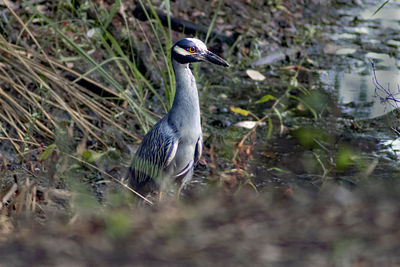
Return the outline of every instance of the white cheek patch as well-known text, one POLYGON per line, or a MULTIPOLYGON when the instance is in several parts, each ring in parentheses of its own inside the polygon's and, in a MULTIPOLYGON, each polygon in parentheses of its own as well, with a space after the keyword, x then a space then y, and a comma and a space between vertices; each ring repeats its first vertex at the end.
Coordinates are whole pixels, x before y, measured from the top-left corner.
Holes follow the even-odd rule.
POLYGON ((184 49, 178 46, 175 46, 174 49, 175 52, 180 55, 184 56, 191 55, 191 53, 184 49))
POLYGON ((194 44, 195 42, 195 44, 200 51, 207 51, 207 47, 206 46, 201 40, 194 38, 186 38, 189 40, 193 42, 194 44))

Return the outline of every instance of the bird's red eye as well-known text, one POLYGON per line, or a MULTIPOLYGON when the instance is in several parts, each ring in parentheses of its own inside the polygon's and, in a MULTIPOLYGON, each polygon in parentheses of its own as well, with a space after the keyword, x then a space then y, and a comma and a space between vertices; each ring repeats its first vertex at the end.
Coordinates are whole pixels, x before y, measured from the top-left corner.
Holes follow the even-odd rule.
POLYGON ((189 52, 191 53, 195 53, 197 50, 197 48, 193 46, 190 46, 188 49, 189 52))

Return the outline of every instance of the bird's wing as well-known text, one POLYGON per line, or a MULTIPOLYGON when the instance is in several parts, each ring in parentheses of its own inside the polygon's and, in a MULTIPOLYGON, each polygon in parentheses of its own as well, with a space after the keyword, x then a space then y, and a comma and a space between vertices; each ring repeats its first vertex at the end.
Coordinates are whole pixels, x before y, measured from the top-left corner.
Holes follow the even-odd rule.
POLYGON ((164 125, 160 122, 153 127, 144 137, 133 161, 134 177, 135 175, 136 182, 143 182, 151 178, 155 178, 163 176, 163 172, 171 163, 175 157, 177 151, 179 140, 176 136, 174 130, 167 127, 161 127, 164 125))

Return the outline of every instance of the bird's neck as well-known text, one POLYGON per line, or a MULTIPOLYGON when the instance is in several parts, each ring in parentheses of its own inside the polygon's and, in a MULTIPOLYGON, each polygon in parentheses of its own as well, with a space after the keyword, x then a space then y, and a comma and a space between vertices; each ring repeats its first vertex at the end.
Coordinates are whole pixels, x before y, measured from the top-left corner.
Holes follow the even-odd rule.
POLYGON ((175 116, 182 119, 191 120, 196 120, 196 122, 200 123, 200 112, 198 94, 197 88, 196 84, 195 79, 190 69, 188 64, 181 64, 177 62, 173 58, 172 63, 175 75, 176 84, 176 88, 174 100, 173 105, 170 112, 175 116))

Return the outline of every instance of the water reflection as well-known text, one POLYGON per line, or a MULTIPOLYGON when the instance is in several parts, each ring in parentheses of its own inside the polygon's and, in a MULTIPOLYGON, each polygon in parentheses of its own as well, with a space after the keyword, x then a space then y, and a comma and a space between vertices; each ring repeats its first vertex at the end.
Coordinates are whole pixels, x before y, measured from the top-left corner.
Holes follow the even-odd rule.
POLYGON ((400 83, 400 77, 397 70, 382 70, 376 71, 376 76, 379 82, 387 91, 377 90, 373 81, 373 73, 366 74, 358 73, 348 73, 336 72, 336 81, 335 83, 338 87, 339 100, 342 105, 344 105, 343 111, 347 114, 359 119, 374 118, 382 116, 397 108, 397 102, 387 98, 390 94, 395 95, 398 93, 398 86, 400 83))
MULTIPOLYGON (((360 5, 351 10, 347 4, 339 12, 341 16, 339 22, 335 22, 328 26, 327 40, 322 49, 327 60, 325 69, 320 71, 318 76, 325 90, 336 95, 344 118, 355 118, 355 124, 352 120, 344 120, 343 127, 336 129, 339 134, 338 149, 342 143, 351 147, 349 154, 354 152, 359 161, 357 166, 361 172, 360 177, 367 173, 366 169, 370 169, 373 177, 390 179, 399 172, 400 148, 400 140, 392 128, 397 128, 398 119, 392 116, 383 116, 397 108, 397 103, 387 97, 395 95, 400 102, 400 77, 398 51, 400 47, 400 1, 389 4, 376 15, 371 15, 378 7, 377 1, 367 3, 368 0, 364 0, 360 5), (389 26, 397 30, 386 31, 389 26), (366 123, 358 123, 356 120, 362 120, 366 123)), ((323 153, 310 152, 305 148, 298 145, 296 139, 279 138, 273 143, 268 145, 268 149, 274 153, 266 152, 264 146, 257 146, 258 152, 252 171, 260 179, 255 181, 258 187, 287 186, 291 183, 301 186, 308 183, 314 186, 318 186, 321 170, 318 162, 322 165, 324 178, 326 173, 323 163, 323 153), (266 172, 272 172, 275 179, 264 179, 266 172), (266 170, 265 166, 274 166, 279 172, 272 168, 266 170)), ((354 172, 337 174, 343 183, 349 186, 354 178, 354 172)), ((312 136, 312 132, 308 131, 304 136, 312 136)), ((321 137, 311 138, 314 142, 321 137)))
MULTIPOLYGON (((334 29, 329 39, 342 48, 352 48, 354 53, 336 53, 335 69, 327 72, 330 81, 334 84, 343 113, 356 119, 377 119, 398 108, 400 99, 400 62, 398 54, 400 47, 400 0, 391 1, 375 15, 373 14, 383 1, 373 1, 365 0, 362 5, 351 9, 346 8, 340 11, 344 24, 334 29), (371 62, 376 64, 375 76, 371 62)), ((400 159, 400 138, 393 139, 393 134, 370 133, 377 136, 393 155, 400 159)), ((393 122, 396 128, 397 122, 393 122)))
POLYGON ((381 24, 380 28, 388 28, 400 30, 400 25, 398 20, 400 17, 400 1, 396 1, 392 0, 382 8, 379 12, 374 15, 374 13, 378 7, 383 2, 379 1, 373 1, 370 7, 361 11, 359 15, 360 19, 370 21, 375 20, 379 20, 381 24))
POLYGON ((397 99, 390 100, 390 96, 394 95, 400 99, 399 93, 400 77, 398 68, 400 65, 400 61, 390 51, 398 50, 400 42, 400 1, 391 1, 375 15, 373 14, 379 6, 375 1, 364 1, 367 2, 361 9, 358 7, 352 10, 344 9, 342 15, 348 18, 348 25, 343 25, 342 29, 346 33, 334 34, 331 40, 337 42, 343 47, 352 47, 356 52, 348 54, 336 52, 336 56, 342 60, 336 70, 332 72, 335 86, 339 96, 339 103, 343 105, 343 112, 357 119, 376 118, 384 115, 397 108, 397 99), (371 61, 375 62, 378 70, 376 70, 376 78, 382 87, 378 87, 378 91, 374 79, 374 75, 371 61), (390 38, 384 34, 389 29, 393 29, 396 31, 389 31, 390 38))

